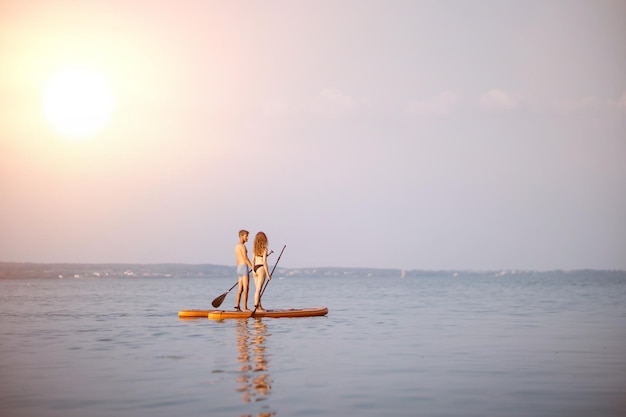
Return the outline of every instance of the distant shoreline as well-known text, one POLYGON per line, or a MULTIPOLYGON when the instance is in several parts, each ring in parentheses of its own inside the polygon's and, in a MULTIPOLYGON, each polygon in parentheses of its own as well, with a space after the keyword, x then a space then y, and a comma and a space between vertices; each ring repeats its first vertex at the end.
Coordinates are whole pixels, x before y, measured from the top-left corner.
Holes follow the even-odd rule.
MULTIPOLYGON (((235 275, 235 266, 207 264, 158 263, 152 264, 114 263, 40 263, 18 262, 0 262, 0 279, 47 278, 130 277, 171 277, 175 278, 190 277, 229 277, 235 275)), ((374 276, 382 278, 436 277, 539 276, 578 276, 591 274, 626 278, 626 270, 597 269, 561 270, 540 271, 524 270, 504 270, 500 269, 488 270, 407 270, 396 268, 381 269, 374 268, 328 267, 284 268, 278 267, 274 276, 292 277, 307 276, 350 276, 363 277, 374 276)))

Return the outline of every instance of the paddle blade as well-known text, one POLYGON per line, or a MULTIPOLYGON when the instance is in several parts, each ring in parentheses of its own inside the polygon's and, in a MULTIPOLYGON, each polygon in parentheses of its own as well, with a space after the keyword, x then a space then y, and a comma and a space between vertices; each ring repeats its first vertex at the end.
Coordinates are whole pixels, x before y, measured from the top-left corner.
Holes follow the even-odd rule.
POLYGON ((217 297, 212 301, 212 305, 214 308, 218 308, 223 302, 228 293, 229 292, 226 292, 217 297))

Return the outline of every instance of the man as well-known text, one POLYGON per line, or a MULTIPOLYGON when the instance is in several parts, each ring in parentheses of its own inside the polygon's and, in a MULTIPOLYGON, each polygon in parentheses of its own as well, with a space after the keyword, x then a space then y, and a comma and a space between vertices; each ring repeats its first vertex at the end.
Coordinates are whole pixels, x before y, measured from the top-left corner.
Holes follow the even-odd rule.
POLYGON ((249 231, 244 230, 239 230, 239 243, 235 246, 235 250, 238 280, 238 291, 237 293, 235 311, 241 311, 240 306, 240 299, 243 294, 243 299, 244 311, 249 311, 247 304, 249 285, 249 272, 253 267, 248 257, 248 253, 245 244, 248 240, 249 231))

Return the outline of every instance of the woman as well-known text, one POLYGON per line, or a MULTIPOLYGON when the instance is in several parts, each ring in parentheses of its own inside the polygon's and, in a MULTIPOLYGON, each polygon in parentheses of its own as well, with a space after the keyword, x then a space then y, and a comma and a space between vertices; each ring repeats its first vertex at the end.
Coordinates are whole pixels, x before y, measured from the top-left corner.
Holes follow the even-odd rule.
POLYGON ((271 275, 270 275, 267 263, 268 247, 268 242, 267 237, 264 232, 258 232, 255 237, 253 248, 253 270, 254 280, 256 288, 254 301, 256 310, 259 311, 265 311, 261 305, 261 291, 265 281, 266 277, 271 281, 271 275))

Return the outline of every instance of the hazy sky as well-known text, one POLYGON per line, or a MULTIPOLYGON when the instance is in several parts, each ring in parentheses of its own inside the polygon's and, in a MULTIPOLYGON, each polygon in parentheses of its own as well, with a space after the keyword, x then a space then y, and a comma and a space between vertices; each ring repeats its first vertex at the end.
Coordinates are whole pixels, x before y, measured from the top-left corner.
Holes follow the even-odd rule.
POLYGON ((280 264, 286 267, 344 266, 419 269, 529 269, 626 268, 626 1, 416 1, 70 1, 0 0, 0 261, 59 262, 168 262, 233 264, 238 230, 265 231, 275 252, 288 245, 280 264), (58 132, 44 117, 41 98, 53 74, 73 65, 89 68, 106 77, 115 104, 108 123, 94 135, 78 141, 58 132))

